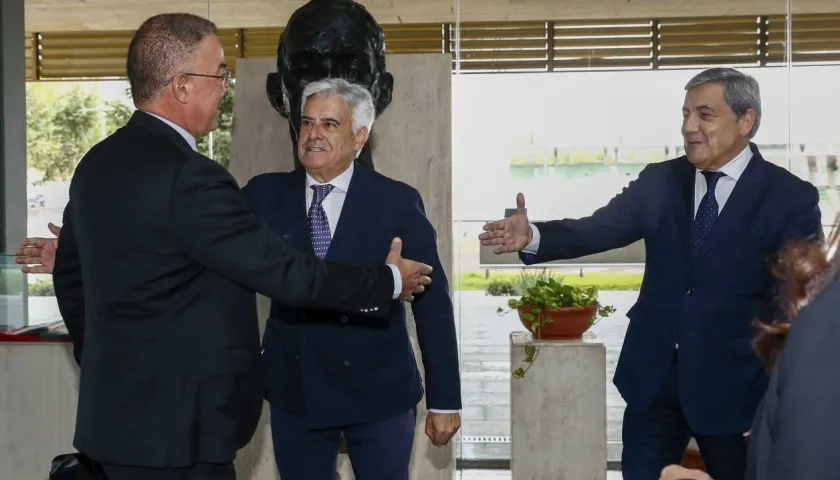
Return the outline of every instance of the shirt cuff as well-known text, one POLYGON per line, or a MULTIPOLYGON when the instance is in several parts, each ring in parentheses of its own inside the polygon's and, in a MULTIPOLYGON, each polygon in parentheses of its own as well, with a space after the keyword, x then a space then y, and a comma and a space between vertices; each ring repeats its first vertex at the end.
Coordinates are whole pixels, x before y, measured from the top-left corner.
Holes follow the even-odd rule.
POLYGON ((460 413, 459 410, 445 410, 433 409, 429 409, 428 411, 429 413, 448 414, 456 414, 460 413))
POLYGON ((388 264, 392 271, 394 279, 394 291, 392 299, 396 299, 400 296, 402 289, 402 281, 401 276, 399 270, 397 266, 392 264, 388 264))
POLYGON ((528 254, 537 254, 539 249, 540 241, 540 233, 536 226, 532 223, 529 223, 530 227, 532 231, 532 239, 531 243, 524 248, 522 252, 528 254))

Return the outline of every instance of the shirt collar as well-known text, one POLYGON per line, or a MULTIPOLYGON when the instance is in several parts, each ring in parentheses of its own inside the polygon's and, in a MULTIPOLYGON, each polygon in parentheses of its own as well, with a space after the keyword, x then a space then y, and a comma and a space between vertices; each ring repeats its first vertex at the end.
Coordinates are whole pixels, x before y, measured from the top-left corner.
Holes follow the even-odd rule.
MULTIPOLYGON (((334 187, 334 189, 345 193, 348 191, 351 179, 353 175, 355 165, 355 161, 350 163, 349 167, 343 172, 328 182, 326 182, 334 187)), ((315 185, 320 185, 323 183, 317 182, 307 171, 306 178, 306 182, 307 192, 311 191, 310 186, 315 185)))
POLYGON ((746 169, 753 155, 751 148, 749 145, 731 161, 726 164, 718 170, 728 177, 732 178, 733 180, 737 181, 746 169))
POLYGON ((195 138, 184 129, 176 124, 167 119, 155 114, 148 112, 144 112, 160 120, 168 125, 181 135, 187 142, 194 151, 197 151, 197 143, 195 138))

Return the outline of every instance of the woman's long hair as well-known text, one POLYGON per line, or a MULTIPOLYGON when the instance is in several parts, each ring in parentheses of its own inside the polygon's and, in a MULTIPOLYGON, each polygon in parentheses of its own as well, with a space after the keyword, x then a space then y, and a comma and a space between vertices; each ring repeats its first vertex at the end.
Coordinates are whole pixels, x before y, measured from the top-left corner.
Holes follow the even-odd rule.
POLYGON ((840 270, 840 255, 837 248, 840 241, 840 215, 838 215, 827 240, 823 241, 821 233, 819 239, 794 242, 785 247, 773 260, 772 273, 781 282, 782 286, 778 300, 777 316, 771 323, 755 322, 759 332, 754 344, 759 357, 763 360, 768 371, 772 370, 781 351, 792 322, 802 308, 806 305, 835 278, 840 270))

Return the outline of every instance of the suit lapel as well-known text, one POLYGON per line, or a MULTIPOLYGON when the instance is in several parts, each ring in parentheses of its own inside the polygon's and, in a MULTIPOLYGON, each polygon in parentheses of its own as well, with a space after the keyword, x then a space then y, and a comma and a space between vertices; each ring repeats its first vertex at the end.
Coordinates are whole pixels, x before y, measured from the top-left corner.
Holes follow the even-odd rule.
POLYGON ((720 212, 694 261, 699 261, 722 239, 729 233, 741 227, 751 219, 755 210, 759 206, 765 177, 766 162, 757 150, 753 148, 753 156, 749 163, 737 182, 733 191, 720 212))
POLYGON ((314 255, 314 250, 311 241, 306 204, 306 175, 304 169, 297 169, 292 174, 291 188, 287 189, 287 201, 283 202, 282 211, 282 221, 281 225, 286 224, 288 225, 289 238, 283 238, 293 247, 306 254, 314 255))
POLYGON ((678 164, 677 175, 677 183, 679 188, 676 213, 677 217, 676 222, 679 232, 680 244, 684 258, 690 258, 690 252, 691 238, 693 233, 694 203, 694 186, 696 169, 689 163, 687 159, 683 158, 678 164))
POLYGON ((358 245, 364 242, 365 220, 366 213, 372 213, 370 189, 371 178, 370 173, 367 169, 357 163, 354 167, 354 171, 348 189, 338 222, 335 228, 326 259, 331 260, 349 260, 355 257, 354 253, 358 245))

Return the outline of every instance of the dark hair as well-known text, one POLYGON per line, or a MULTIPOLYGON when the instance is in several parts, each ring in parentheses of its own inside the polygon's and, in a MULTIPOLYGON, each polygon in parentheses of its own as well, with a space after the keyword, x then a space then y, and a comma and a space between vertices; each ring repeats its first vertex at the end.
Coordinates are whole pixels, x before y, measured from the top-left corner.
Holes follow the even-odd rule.
POLYGON ((828 239, 824 242, 821 232, 819 238, 793 242, 780 251, 774 260, 773 275, 782 282, 783 287, 778 298, 778 316, 770 323, 754 322, 759 331, 754 343, 755 349, 768 371, 773 369, 782 350, 792 322, 797 316, 801 309, 816 297, 836 276, 840 268, 840 256, 837 252, 829 258, 829 252, 838 246, 840 238, 840 223, 835 222, 828 239))
POLYGON ((199 16, 183 13, 159 14, 149 18, 137 30, 130 44, 127 57, 127 73, 133 100, 136 105, 150 101, 158 95, 166 82, 192 60, 201 43, 207 36, 216 34, 217 29, 215 24, 199 16))

